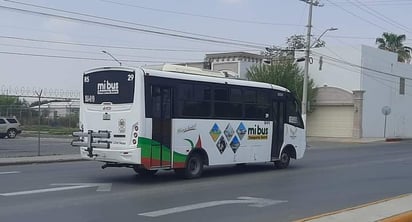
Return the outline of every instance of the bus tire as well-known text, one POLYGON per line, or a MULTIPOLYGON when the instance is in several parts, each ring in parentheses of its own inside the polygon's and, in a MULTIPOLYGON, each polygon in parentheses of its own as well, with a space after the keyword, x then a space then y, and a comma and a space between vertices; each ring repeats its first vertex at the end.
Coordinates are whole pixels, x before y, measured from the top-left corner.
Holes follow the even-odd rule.
POLYGON ((186 165, 184 169, 176 169, 175 171, 178 176, 182 176, 187 179, 197 178, 200 177, 203 171, 203 160, 200 154, 196 153, 192 153, 187 160, 186 165))
POLYGON ((290 162, 291 157, 290 154, 290 153, 285 150, 281 153, 279 160, 275 161, 274 163, 276 168, 280 169, 284 169, 288 167, 290 162))
POLYGON ((135 172, 139 174, 140 176, 145 177, 149 177, 154 176, 157 172, 157 170, 149 170, 141 167, 135 166, 133 168, 135 172))

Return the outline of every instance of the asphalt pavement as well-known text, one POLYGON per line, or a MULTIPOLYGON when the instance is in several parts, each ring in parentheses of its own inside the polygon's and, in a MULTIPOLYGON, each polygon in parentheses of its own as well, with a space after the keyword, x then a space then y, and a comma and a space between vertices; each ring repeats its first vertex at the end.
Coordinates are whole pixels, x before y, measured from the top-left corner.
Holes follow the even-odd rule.
MULTIPOLYGON (((0 139, 0 165, 36 163, 69 161, 80 160, 79 149, 71 146, 72 137, 66 136, 41 135, 39 148, 39 140, 37 136, 33 134, 24 134, 26 135, 16 137, 15 139, 0 139)), ((308 149, 335 149, 355 146, 359 144, 370 145, 385 141, 381 138, 364 138, 360 139, 330 138, 318 138, 310 137, 308 140, 308 149)))
MULTIPOLYGON (((119 219, 137 221, 234 221, 238 222, 249 221, 291 221, 358 206, 381 200, 411 193, 412 181, 410 172, 412 162, 411 141, 405 141, 388 143, 381 140, 341 142, 309 140, 309 147, 304 158, 298 161, 292 161, 291 167, 285 170, 274 170, 272 164, 251 164, 244 167, 227 166, 206 168, 203 178, 192 180, 180 180, 170 171, 162 171, 156 177, 144 178, 135 174, 132 169, 116 168, 100 169, 101 163, 90 161, 21 165, 0 166, 0 221, 111 221, 119 219)), ((367 221, 358 216, 355 221, 367 221)), ((40 156, 46 158, 66 155, 40 156)), ((24 143, 37 140, 23 139, 24 143)), ((34 157, 18 157, 18 159, 41 157, 34 157)), ((323 221, 337 221, 329 218, 323 221)), ((0 147, 4 140, 0 140, 0 147)), ((16 157, 7 157, 2 160, 16 157)), ((55 150, 50 152, 59 153, 55 150)))

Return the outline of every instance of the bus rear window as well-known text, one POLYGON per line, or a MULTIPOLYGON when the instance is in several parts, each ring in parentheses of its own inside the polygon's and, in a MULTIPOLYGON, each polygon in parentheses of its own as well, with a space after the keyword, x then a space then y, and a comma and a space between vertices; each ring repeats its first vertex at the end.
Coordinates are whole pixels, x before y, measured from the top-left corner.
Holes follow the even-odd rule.
POLYGON ((83 78, 83 95, 84 103, 89 104, 100 104, 104 102, 109 102, 113 104, 133 103, 134 96, 135 80, 135 73, 133 72, 122 70, 104 70, 106 71, 101 71, 90 73, 85 74, 83 78))

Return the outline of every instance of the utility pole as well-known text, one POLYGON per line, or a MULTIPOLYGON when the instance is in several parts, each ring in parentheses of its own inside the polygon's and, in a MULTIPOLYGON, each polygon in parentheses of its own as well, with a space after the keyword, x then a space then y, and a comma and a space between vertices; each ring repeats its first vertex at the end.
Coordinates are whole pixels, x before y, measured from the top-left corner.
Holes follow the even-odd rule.
POLYGON ((40 146, 41 148, 40 141, 40 131, 41 125, 40 127, 41 123, 41 99, 43 91, 42 89, 39 91, 36 90, 35 93, 37 95, 38 99, 38 116, 39 114, 38 119, 38 156, 40 156, 40 146))
POLYGON ((320 1, 318 0, 299 0, 309 4, 309 11, 307 29, 306 43, 305 56, 304 80, 303 84, 302 103, 302 115, 305 126, 306 128, 306 119, 307 107, 308 79, 309 69, 310 49, 311 46, 310 41, 311 36, 312 20, 312 10, 313 6, 320 6, 318 7, 324 6, 318 2, 320 1))

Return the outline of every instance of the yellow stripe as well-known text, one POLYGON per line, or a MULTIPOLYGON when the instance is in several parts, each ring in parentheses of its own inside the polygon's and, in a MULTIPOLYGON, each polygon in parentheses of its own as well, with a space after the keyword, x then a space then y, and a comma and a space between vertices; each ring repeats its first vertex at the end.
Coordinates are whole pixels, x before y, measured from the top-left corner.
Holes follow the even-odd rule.
POLYGON ((386 218, 382 220, 379 221, 382 222, 411 222, 412 220, 412 211, 408 211, 408 212, 403 213, 390 217, 386 218))
POLYGON ((327 216, 336 214, 348 211, 365 207, 373 205, 400 198, 405 197, 411 195, 409 194, 405 194, 398 196, 372 202, 365 204, 353 207, 330 212, 322 214, 297 220, 294 222, 303 222, 312 220, 327 216))

